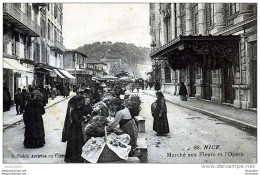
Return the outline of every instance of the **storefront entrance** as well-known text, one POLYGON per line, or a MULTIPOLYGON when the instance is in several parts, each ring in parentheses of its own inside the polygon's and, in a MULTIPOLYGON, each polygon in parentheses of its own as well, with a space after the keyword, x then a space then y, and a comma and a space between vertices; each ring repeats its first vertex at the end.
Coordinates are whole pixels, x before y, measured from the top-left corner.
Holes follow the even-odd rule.
POLYGON ((196 70, 191 66, 189 73, 190 71, 190 84, 189 82, 190 86, 189 85, 190 89, 190 93, 189 96, 191 97, 195 97, 196 91, 196 86, 195 88, 196 80, 195 82, 196 78, 196 74, 195 76, 196 72, 196 70))

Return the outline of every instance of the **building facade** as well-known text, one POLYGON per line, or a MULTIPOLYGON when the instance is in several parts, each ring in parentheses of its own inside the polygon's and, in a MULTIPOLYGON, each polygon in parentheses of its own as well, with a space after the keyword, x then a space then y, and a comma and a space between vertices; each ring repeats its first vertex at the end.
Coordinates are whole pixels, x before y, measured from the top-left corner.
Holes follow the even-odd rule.
POLYGON ((92 67, 93 71, 93 77, 97 77, 101 78, 107 75, 108 75, 108 64, 104 62, 98 61, 88 61, 87 64, 88 67, 92 67))
POLYGON ((152 50, 150 55, 153 61, 153 71, 155 75, 161 75, 154 78, 162 83, 162 91, 173 94, 178 95, 180 83, 184 82, 188 90, 189 96, 207 100, 216 103, 228 103, 238 108, 248 109, 257 107, 257 53, 257 4, 247 3, 150 3, 150 34, 152 38, 152 50))
POLYGON ((10 92, 12 99, 18 88, 24 88, 28 90, 30 86, 37 86, 41 88, 47 85, 53 86, 56 81, 62 82, 62 78, 57 75, 57 69, 63 68, 63 64, 62 62, 65 49, 63 45, 62 30, 63 9, 62 4, 58 3, 3 3, 3 47, 4 73, 3 77, 5 86, 7 86, 10 92))
POLYGON ((40 56, 36 63, 35 74, 35 84, 41 87, 46 85, 50 85, 52 86, 56 83, 63 83, 65 78, 60 77, 56 72, 57 70, 63 68, 63 55, 65 51, 65 47, 63 45, 62 29, 63 21, 63 4, 59 3, 46 3, 43 7, 39 9, 39 15, 40 15, 39 19, 41 30, 41 36, 38 40, 38 44, 37 46, 38 52, 40 56))
POLYGON ((33 86, 34 82, 34 64, 39 58, 39 52, 37 46, 37 42, 41 35, 41 31, 39 19, 40 18, 38 9, 35 4, 31 3, 4 3, 3 6, 3 78, 4 86, 7 86, 10 92, 12 100, 18 88, 24 89, 25 87, 28 91, 28 86, 33 86))
POLYGON ((65 69, 76 78, 73 82, 73 83, 80 84, 82 84, 86 82, 84 81, 91 80, 92 72, 92 71, 86 69, 87 67, 87 55, 84 54, 75 50, 66 50, 64 56, 63 63, 64 69, 65 69))

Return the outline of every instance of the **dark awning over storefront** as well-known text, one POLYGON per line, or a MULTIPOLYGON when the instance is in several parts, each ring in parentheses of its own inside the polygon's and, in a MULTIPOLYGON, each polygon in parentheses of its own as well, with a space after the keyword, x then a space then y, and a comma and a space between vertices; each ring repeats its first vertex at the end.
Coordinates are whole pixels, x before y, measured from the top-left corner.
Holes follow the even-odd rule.
POLYGON ((170 65, 173 70, 186 68, 189 65, 193 65, 197 67, 200 67, 208 69, 214 69, 222 67, 231 66, 239 66, 239 46, 240 36, 236 35, 236 36, 232 35, 224 36, 220 35, 216 36, 204 36, 198 35, 200 36, 181 36, 169 42, 165 45, 157 49, 153 50, 150 55, 152 59, 159 60, 168 60, 170 65))
POLYGON ((54 71, 54 67, 48 65, 44 65, 44 64, 39 63, 35 65, 34 70, 35 68, 35 73, 47 74, 51 77, 57 77, 57 73, 54 71))

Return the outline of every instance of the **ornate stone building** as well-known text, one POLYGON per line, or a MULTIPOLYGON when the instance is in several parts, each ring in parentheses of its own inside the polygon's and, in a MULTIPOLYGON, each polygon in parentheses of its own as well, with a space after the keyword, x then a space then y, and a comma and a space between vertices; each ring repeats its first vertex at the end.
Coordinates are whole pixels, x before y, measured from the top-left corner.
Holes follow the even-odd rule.
POLYGON ((160 81, 162 85, 162 91, 173 94, 178 95, 180 84, 182 81, 186 84, 190 97, 208 100, 215 103, 227 103, 238 108, 248 109, 257 107, 257 10, 257 4, 247 3, 150 3, 150 32, 152 39, 152 50, 150 54, 154 65, 154 72, 159 73, 160 76, 156 77, 157 81, 160 81))
POLYGON ((18 88, 24 88, 28 89, 29 86, 33 86, 34 74, 34 63, 40 59, 38 47, 38 41, 41 36, 41 29, 39 19, 40 18, 39 9, 45 4, 25 3, 4 3, 3 6, 3 78, 4 86, 7 86, 10 92, 12 100, 18 88))
POLYGON ((44 6, 39 10, 40 18, 39 18, 41 29, 41 36, 38 40, 38 50, 40 57, 35 67, 35 84, 41 87, 47 85, 53 86, 56 82, 60 83, 70 78, 66 77, 62 78, 56 73, 58 69, 63 69, 63 55, 65 52, 65 48, 63 45, 62 29, 63 23, 63 3, 44 3, 44 6))
POLYGON ((65 51, 65 47, 63 45, 62 28, 63 10, 63 5, 60 3, 4 3, 3 6, 3 64, 4 71, 3 75, 4 83, 9 89, 12 99, 18 88, 23 88, 27 89, 31 86, 36 86, 43 87, 47 84, 53 86, 56 81, 62 78, 56 72, 63 67, 63 55, 65 51))

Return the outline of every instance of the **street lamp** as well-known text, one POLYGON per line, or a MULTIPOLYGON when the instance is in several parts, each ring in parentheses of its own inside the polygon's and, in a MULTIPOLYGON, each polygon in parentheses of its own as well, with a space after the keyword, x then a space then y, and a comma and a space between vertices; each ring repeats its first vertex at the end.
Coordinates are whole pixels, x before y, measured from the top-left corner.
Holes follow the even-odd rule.
POLYGON ((76 67, 75 69, 75 83, 77 86, 77 80, 76 71, 76 67))

